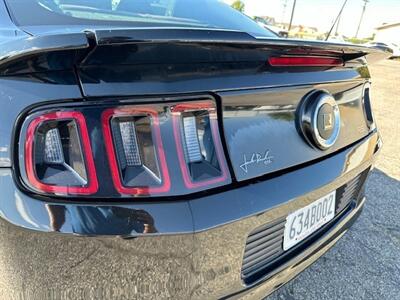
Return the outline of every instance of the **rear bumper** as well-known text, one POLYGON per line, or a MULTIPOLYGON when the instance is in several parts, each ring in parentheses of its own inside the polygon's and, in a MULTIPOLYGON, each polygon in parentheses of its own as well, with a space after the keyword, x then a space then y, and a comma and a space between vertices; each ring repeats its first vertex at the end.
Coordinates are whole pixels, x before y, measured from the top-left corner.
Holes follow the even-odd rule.
POLYGON ((241 272, 244 247, 248 234, 257 227, 285 216, 292 211, 306 205, 346 183, 371 166, 380 147, 378 133, 373 134, 349 148, 326 159, 282 175, 239 187, 233 190, 189 200, 170 203, 147 203, 123 205, 103 205, 51 203, 58 213, 49 214, 49 202, 34 199, 22 193, 15 187, 10 168, 0 170, 0 288, 1 299, 59 299, 122 299, 153 298, 162 299, 247 298, 261 299, 295 276, 322 255, 345 233, 361 212, 364 202, 362 196, 354 203, 354 207, 335 221, 333 225, 301 253, 286 260, 278 267, 250 285, 245 285, 241 278, 241 272), (104 231, 105 221, 96 217, 99 210, 113 211, 113 215, 107 222, 118 224, 111 232, 104 231))
POLYGON ((344 216, 326 233, 319 240, 309 247, 299 255, 288 261, 276 270, 274 271, 274 275, 262 279, 251 287, 231 295, 226 298, 233 299, 241 299, 245 298, 250 299, 262 299, 267 295, 292 279, 302 271, 313 263, 324 254, 344 235, 357 219, 361 213, 366 199, 364 196, 354 208, 344 216))

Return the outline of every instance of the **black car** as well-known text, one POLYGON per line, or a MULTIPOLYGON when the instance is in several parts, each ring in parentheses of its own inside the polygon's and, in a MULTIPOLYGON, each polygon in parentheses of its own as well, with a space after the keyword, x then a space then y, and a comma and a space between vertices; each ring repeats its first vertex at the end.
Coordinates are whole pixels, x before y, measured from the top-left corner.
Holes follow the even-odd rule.
POLYGON ((381 145, 371 108, 371 86, 367 63, 387 56, 376 49, 351 45, 281 39, 222 2, 214 0, 0 0, 0 299, 209 299, 246 298, 261 299, 291 279, 315 261, 338 241, 359 216, 365 202, 364 185, 381 145))

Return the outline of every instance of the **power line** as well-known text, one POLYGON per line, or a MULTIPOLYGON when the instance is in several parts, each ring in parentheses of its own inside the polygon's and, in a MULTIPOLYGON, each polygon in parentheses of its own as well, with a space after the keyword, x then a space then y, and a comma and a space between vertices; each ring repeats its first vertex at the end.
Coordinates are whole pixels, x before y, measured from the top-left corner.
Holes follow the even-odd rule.
MULTIPOLYGON (((345 0, 338 15, 335 20, 328 34, 327 35, 326 39, 324 40, 328 40, 335 26, 335 24, 339 24, 339 21, 341 17, 343 11, 348 0, 345 0)), ((338 27, 337 26, 336 33, 337 34, 338 27)), ((363 1, 367 1, 369 0, 365 0, 363 1)))
POLYGON ((355 37, 357 38, 359 33, 360 28, 362 23, 363 18, 365 13, 366 7, 369 2, 369 0, 361 0, 364 1, 363 9, 361 14, 360 19, 356 33, 355 37))

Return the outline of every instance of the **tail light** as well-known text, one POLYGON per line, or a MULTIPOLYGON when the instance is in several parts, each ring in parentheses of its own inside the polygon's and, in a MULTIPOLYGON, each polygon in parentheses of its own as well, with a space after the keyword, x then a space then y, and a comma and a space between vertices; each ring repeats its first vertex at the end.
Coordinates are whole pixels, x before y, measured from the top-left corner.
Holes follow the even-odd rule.
POLYGON ((157 111, 147 108, 129 108, 127 109, 109 109, 104 112, 102 116, 102 121, 106 147, 114 184, 118 192, 122 194, 139 195, 148 195, 164 193, 168 192, 170 188, 170 182, 168 170, 162 142, 157 111))
POLYGON ((270 57, 268 61, 271 66, 276 67, 327 67, 342 66, 344 62, 341 58, 329 57, 304 56, 281 56, 279 57, 270 57))
POLYGON ((365 118, 369 128, 372 129, 376 128, 375 127, 375 124, 372 107, 371 102, 371 95, 370 90, 371 84, 369 83, 367 83, 364 85, 362 98, 363 99, 363 103, 365 118))
POLYGON ((63 196, 82 196, 100 199, 183 195, 212 188, 231 183, 228 169, 219 133, 216 106, 212 100, 165 104, 139 105, 99 106, 88 104, 70 107, 52 113, 49 107, 44 113, 39 110, 26 118, 21 127, 19 147, 19 169, 23 185, 32 192, 63 196))
POLYGON ((36 190, 41 192, 68 195, 89 195, 97 192, 98 186, 94 162, 85 120, 82 114, 78 112, 58 112, 42 115, 32 120, 28 128, 25 146, 25 159, 26 175, 30 186, 36 190))
POLYGON ((206 101, 197 103, 179 104, 172 108, 174 131, 175 140, 177 144, 178 156, 185 184, 189 188, 194 188, 211 185, 226 181, 228 177, 228 172, 219 135, 216 108, 212 102, 206 101))

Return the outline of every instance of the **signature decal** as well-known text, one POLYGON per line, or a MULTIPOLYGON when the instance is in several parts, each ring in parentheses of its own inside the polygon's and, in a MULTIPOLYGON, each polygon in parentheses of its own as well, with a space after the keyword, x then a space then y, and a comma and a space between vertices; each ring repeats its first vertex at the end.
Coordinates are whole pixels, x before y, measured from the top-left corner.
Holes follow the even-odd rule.
POLYGON ((273 162, 273 156, 270 156, 269 153, 271 151, 267 150, 263 154, 259 153, 255 153, 251 154, 251 156, 250 160, 248 160, 246 154, 243 155, 244 159, 244 161, 240 166, 241 169, 246 173, 248 173, 248 167, 251 165, 264 163, 262 164, 267 165, 273 162))

